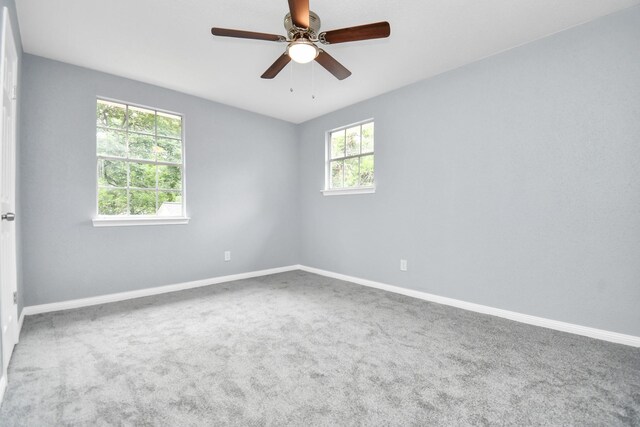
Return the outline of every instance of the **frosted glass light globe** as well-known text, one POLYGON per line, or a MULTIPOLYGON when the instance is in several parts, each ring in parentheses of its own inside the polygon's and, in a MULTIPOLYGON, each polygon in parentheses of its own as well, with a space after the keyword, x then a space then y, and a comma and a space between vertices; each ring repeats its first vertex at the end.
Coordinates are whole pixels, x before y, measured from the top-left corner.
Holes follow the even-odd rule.
POLYGON ((318 54, 318 50, 316 46, 307 39, 302 38, 295 41, 291 43, 288 47, 287 53, 293 61, 297 62, 302 64, 310 62, 316 58, 318 54))

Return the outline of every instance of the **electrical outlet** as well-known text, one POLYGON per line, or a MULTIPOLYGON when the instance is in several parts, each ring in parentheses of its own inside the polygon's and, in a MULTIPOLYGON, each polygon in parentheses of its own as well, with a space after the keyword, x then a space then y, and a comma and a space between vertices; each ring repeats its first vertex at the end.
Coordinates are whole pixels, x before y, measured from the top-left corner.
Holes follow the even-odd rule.
POLYGON ((401 259, 400 262, 400 270, 403 271, 407 271, 407 260, 403 259, 401 259))
POLYGON ((231 260, 231 252, 229 251, 225 251, 224 254, 224 261, 227 262, 231 260))

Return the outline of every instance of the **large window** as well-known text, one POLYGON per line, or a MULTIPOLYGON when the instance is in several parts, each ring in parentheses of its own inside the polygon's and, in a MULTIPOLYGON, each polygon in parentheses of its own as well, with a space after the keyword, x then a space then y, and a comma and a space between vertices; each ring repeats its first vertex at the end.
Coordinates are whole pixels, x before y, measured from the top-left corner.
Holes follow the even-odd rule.
POLYGON ((330 131, 327 136, 327 154, 325 194, 334 191, 338 193, 347 190, 357 190, 352 192, 359 190, 372 190, 374 186, 374 124, 373 119, 363 122, 330 131))
POLYGON ((184 196, 183 121, 180 115, 122 103, 98 99, 96 112, 97 126, 96 136, 97 144, 97 210, 99 218, 149 218, 185 217, 184 196))

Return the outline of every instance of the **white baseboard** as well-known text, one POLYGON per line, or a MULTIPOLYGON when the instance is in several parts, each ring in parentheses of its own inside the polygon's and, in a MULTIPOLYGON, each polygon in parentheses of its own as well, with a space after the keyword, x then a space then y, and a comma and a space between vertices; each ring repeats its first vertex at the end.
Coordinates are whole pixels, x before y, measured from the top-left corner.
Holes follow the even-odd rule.
POLYGON ((4 395, 7 385, 7 377, 6 375, 2 375, 0 378, 0 404, 2 403, 4 395))
POLYGON ((32 306, 24 307, 19 320, 19 330, 20 332, 25 315, 30 315, 71 309, 161 294, 261 276, 296 270, 300 270, 357 284, 463 309, 504 318, 532 325, 580 335, 602 340, 636 347, 640 347, 640 337, 629 335, 543 318, 468 302, 427 293, 420 291, 386 284, 302 265, 293 265, 282 267, 218 277, 157 287, 93 297, 32 306))
POLYGON ((65 301, 24 307, 21 316, 20 327, 24 316, 78 308, 132 299, 178 291, 228 282, 291 271, 301 269, 298 265, 287 266, 257 271, 224 276, 156 287, 86 298, 65 301))
POLYGON ((580 335, 602 340, 636 347, 640 347, 640 337, 613 332, 564 322, 529 315, 482 305, 431 294, 423 292, 341 274, 301 265, 300 270, 354 283, 416 298, 480 313, 496 316, 532 325, 580 335))

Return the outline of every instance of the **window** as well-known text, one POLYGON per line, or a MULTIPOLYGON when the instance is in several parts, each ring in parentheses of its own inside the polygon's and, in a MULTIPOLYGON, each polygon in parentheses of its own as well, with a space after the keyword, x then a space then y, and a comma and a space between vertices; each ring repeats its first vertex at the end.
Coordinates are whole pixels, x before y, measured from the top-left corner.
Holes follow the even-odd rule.
POLYGON ((169 223, 186 223, 184 200, 183 118, 179 115, 107 100, 98 99, 96 111, 97 171, 97 209, 98 217, 94 221, 94 225, 114 225, 114 221, 122 225, 169 223))
POLYGON ((327 148, 326 181, 324 194, 349 194, 374 192, 374 123, 372 119, 330 131, 327 135, 327 148))

